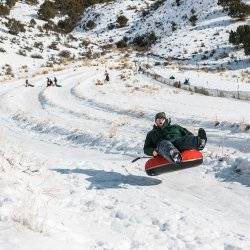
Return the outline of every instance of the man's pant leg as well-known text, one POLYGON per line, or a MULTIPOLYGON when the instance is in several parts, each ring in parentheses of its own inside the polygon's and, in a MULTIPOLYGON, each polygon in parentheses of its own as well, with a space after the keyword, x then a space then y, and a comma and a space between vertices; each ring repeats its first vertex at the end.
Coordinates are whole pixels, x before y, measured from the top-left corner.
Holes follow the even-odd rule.
POLYGON ((162 140, 162 141, 158 143, 157 147, 158 153, 166 159, 171 162, 174 162, 172 158, 175 154, 181 155, 180 154, 180 152, 178 150, 170 141, 166 140, 162 140))
POLYGON ((191 136, 187 135, 189 136, 185 136, 181 138, 179 138, 177 139, 172 142, 175 147, 180 151, 188 150, 193 149, 199 150, 198 144, 198 140, 197 136, 189 135, 191 136))

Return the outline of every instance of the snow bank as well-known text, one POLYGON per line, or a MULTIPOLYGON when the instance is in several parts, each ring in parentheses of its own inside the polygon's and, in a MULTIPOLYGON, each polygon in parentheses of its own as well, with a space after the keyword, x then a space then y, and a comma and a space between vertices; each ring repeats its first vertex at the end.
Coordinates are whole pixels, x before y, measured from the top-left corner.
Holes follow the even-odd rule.
POLYGON ((245 174, 250 174, 250 159, 244 158, 236 158, 234 164, 235 168, 236 166, 236 170, 238 173, 245 174))
POLYGON ((45 87, 45 76, 37 77, 34 88, 24 88, 22 80, 1 85, 0 92, 0 229, 0 248, 6 250, 34 250, 53 249, 57 250, 102 249, 138 250, 157 249, 247 249, 250 244, 250 210, 246 209, 250 203, 250 175, 237 173, 233 164, 243 168, 246 162, 237 162, 234 158, 245 157, 250 158, 250 133, 232 133, 232 128, 228 130, 223 122, 215 127, 213 121, 225 120, 229 122, 250 121, 249 107, 250 103, 226 98, 217 98, 194 94, 169 87, 142 75, 113 68, 109 57, 109 66, 110 82, 102 85, 95 85, 96 79, 103 79, 105 67, 100 66, 99 70, 89 67, 61 71, 58 80, 63 88, 45 87), (204 127, 208 135, 208 141, 204 156, 204 164, 199 167, 150 178, 145 173, 143 160, 130 164, 133 157, 129 157, 128 153, 140 154, 147 131, 151 129, 155 113, 161 110, 165 111, 173 120, 197 133, 198 127, 204 127), (218 161, 218 155, 229 156, 230 160, 218 161))
MULTIPOLYGON (((217 88, 211 88, 203 86, 199 86, 199 83, 195 82, 195 86, 191 84, 185 85, 185 84, 175 80, 168 79, 164 77, 163 76, 151 71, 144 71, 145 74, 150 77, 162 83, 189 91, 206 95, 210 96, 219 97, 233 98, 243 100, 250 100, 250 91, 234 91, 221 89, 219 83, 217 88)), ((237 85, 234 86, 237 87, 237 85)))

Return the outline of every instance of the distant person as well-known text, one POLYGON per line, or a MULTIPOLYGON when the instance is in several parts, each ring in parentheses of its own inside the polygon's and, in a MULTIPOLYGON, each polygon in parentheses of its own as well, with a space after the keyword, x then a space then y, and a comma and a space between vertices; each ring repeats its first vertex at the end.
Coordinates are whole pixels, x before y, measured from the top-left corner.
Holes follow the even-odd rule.
POLYGON ((110 77, 108 72, 107 71, 106 69, 105 71, 105 81, 109 82, 110 81, 110 77))
POLYGON ((186 78, 184 82, 184 85, 190 85, 189 81, 190 80, 186 78))
POLYGON ((27 78, 25 82, 25 87, 34 87, 34 85, 30 84, 27 78))
POLYGON ((54 77, 54 81, 55 87, 57 84, 57 79, 58 78, 54 77))
POLYGON ((50 86, 54 86, 54 84, 52 80, 50 79, 49 78, 50 84, 50 86))
POLYGON ((147 133, 146 139, 144 145, 144 154, 156 157, 154 156, 160 155, 172 162, 179 164, 182 161, 180 152, 187 150, 194 149, 199 150, 203 150, 207 142, 207 138, 205 130, 201 127, 198 131, 198 136, 193 135, 190 131, 176 124, 172 125, 171 123, 171 119, 166 117, 166 115, 163 111, 155 115, 155 124, 150 132, 147 133))
POLYGON ((143 71, 143 70, 141 66, 141 64, 138 69, 138 73, 144 72, 143 71))
POLYGON ((60 87, 62 86, 57 83, 58 82, 56 77, 54 77, 54 84, 56 87, 60 87))
POLYGON ((47 76, 47 87, 51 86, 51 82, 49 78, 47 76))

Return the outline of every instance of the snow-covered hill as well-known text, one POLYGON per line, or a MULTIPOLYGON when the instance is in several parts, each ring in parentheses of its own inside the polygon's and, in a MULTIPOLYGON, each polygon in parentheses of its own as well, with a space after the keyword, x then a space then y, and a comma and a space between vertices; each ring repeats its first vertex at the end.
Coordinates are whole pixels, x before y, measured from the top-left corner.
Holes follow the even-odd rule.
POLYGON ((120 41, 124 37, 128 37, 130 40, 140 35, 145 35, 146 33, 155 32, 157 39, 156 45, 152 47, 151 52, 157 55, 170 59, 180 61, 186 60, 185 63, 193 65, 207 65, 209 68, 214 67, 220 67, 234 69, 244 69, 249 67, 249 57, 245 56, 243 50, 235 51, 232 46, 228 41, 230 31, 235 29, 240 25, 249 23, 249 20, 236 22, 224 13, 221 7, 217 5, 217 0, 210 0, 200 1, 188 0, 182 1, 178 7, 175 2, 171 0, 165 1, 155 1, 161 3, 158 5, 144 1, 118 1, 105 6, 98 5, 91 8, 84 14, 82 22, 76 30, 78 34, 84 30, 84 35, 95 40, 99 43, 108 43, 120 41), (123 28, 109 30, 110 24, 114 24, 119 15, 125 15, 128 19, 128 25, 123 28), (82 28, 90 19, 96 23, 96 27, 90 31, 82 28), (197 23, 193 26, 189 19, 193 15, 197 16, 197 23), (158 6, 153 8, 154 5, 158 6))
POLYGON ((25 88, 21 79, 1 86, 0 120, 1 126, 0 137, 1 177, 0 192, 0 242, 2 250, 20 249, 177 249, 248 249, 250 242, 249 206, 250 202, 249 190, 250 148, 249 128, 241 127, 238 122, 250 123, 249 102, 198 95, 166 86, 129 69, 133 64, 128 62, 127 69, 116 66, 121 63, 119 58, 111 59, 107 56, 99 59, 94 67, 82 67, 76 66, 55 74, 63 88, 45 87, 44 76, 38 76, 31 81, 36 86, 25 88), (131 165, 131 160, 142 153, 142 146, 146 133, 152 126, 155 112, 163 110, 176 122, 196 133, 199 127, 204 127, 208 134, 208 144, 204 153, 204 164, 199 167, 171 173, 156 177, 147 177, 143 169, 144 160, 131 165), (110 83, 104 83, 104 67, 108 64, 110 68, 110 83))
MULTIPOLYGON (((46 22, 38 18, 38 10, 44 1, 42 0, 33 6, 20 0, 12 7, 9 16, 0 16, 0 32, 1 78, 5 79, 14 75, 23 77, 32 75, 32 69, 44 66, 52 67, 56 63, 61 63, 66 60, 76 60, 88 57, 94 54, 99 55, 106 45, 115 47, 115 43, 125 38, 131 42, 134 38, 147 33, 154 32, 157 38, 156 44, 148 51, 163 58, 170 62, 184 63, 191 66, 205 66, 209 68, 214 68, 246 70, 249 66, 249 57, 245 56, 243 49, 236 49, 228 42, 229 32, 236 29, 240 25, 249 23, 248 18, 244 21, 236 21, 226 15, 218 4, 216 0, 195 1, 191 0, 180 1, 179 5, 173 0, 162 1, 120 0, 102 4, 97 4, 90 7, 82 14, 82 19, 71 33, 67 35, 51 31, 44 27, 46 22), (16 35, 9 35, 8 20, 14 18, 25 25, 26 32, 20 32, 16 35), (119 28, 117 21, 118 16, 123 16, 127 18, 127 24, 119 28), (197 20, 193 26, 190 20, 191 15, 196 15, 197 20), (93 22, 91 28, 87 27, 89 21, 93 22)), ((56 24, 63 17, 58 14, 52 21, 56 24)))
MULTIPOLYGON (((38 18, 37 14, 39 7, 44 1, 42 0, 36 5, 32 5, 28 4, 23 1, 17 1, 14 7, 12 7, 9 15, 5 17, 0 16, 0 68, 0 79, 4 80, 16 77, 28 78, 34 75, 38 74, 39 68, 44 68, 40 71, 48 72, 53 70, 53 67, 59 67, 69 61, 80 60, 86 57, 87 52, 91 49, 93 52, 100 51, 95 45, 86 43, 84 39, 76 38, 71 34, 64 34, 48 30, 44 26, 46 22, 38 18), (21 22, 24 26, 26 32, 20 32, 16 35, 9 34, 9 29, 7 24, 9 19, 14 19, 21 22)), ((58 20, 55 17, 55 22, 58 20)))
MULTIPOLYGON (((87 249, 156 250, 161 249, 248 250, 250 245, 250 123, 250 103, 240 99, 240 94, 249 95, 249 58, 244 55, 242 49, 234 50, 228 42, 228 32, 247 21, 236 22, 227 17, 215 0, 196 1, 184 0, 176 7, 176 1, 119 0, 90 7, 82 15, 77 27, 70 34, 66 35, 40 29, 46 23, 36 17, 42 0, 36 5, 29 5, 19 0, 11 10, 9 17, 0 17, 0 216, 0 250, 74 250, 87 249), (154 123, 154 115, 163 110, 172 120, 196 134, 201 126, 207 131, 208 141, 204 152, 204 163, 198 167, 176 171, 158 176, 147 176, 144 170, 145 158, 132 164, 131 160, 143 154, 143 144, 147 133, 154 123), (119 51, 114 44, 126 36, 130 42, 137 36, 152 31, 158 36, 157 43, 146 51, 135 51, 131 47, 119 51), (26 24, 26 31, 12 36, 6 25, 8 18, 14 18, 26 24), (191 87, 203 89, 203 94, 183 90, 177 86, 188 79, 191 87), (61 87, 46 87, 47 76, 52 79, 56 77, 61 87), (192 26, 186 17, 191 11, 197 14, 198 19, 196 25, 192 26), (125 27, 117 27, 117 17, 122 15, 129 19, 125 27), (173 87, 158 81, 156 75, 174 83, 173 87), (206 89, 218 90, 219 97, 208 96, 206 89), (228 98, 223 91, 236 91, 234 98, 228 98), (24 87, 25 78, 35 87, 24 87), (110 76, 110 82, 104 81, 106 70, 110 76)), ((52 21, 56 22, 62 17, 56 16, 52 21)))

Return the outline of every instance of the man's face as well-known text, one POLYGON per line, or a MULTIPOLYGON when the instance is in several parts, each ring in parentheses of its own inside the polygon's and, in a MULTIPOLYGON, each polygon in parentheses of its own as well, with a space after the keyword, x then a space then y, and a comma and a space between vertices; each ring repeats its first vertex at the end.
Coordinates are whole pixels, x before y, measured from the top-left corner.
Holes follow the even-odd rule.
POLYGON ((166 119, 164 118, 157 118, 155 122, 158 127, 162 127, 164 124, 166 119))

